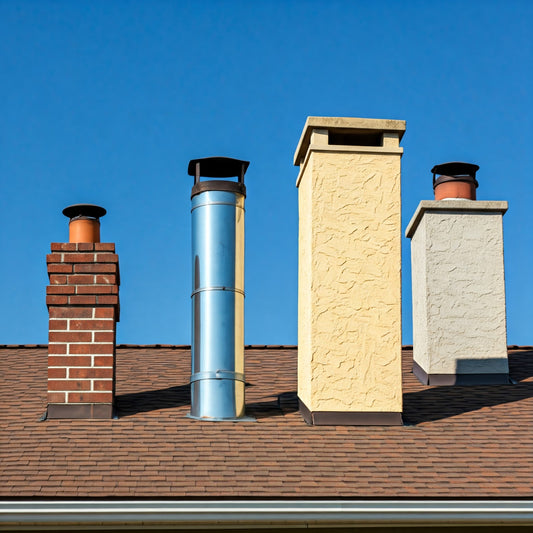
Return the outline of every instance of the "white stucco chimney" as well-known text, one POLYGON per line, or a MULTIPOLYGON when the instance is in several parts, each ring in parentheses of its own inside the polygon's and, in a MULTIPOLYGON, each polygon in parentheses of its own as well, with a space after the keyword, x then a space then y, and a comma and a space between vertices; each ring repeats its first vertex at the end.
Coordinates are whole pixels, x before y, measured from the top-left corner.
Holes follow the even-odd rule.
POLYGON ((506 201, 478 201, 454 198, 435 201, 421 201, 406 230, 406 236, 411 239, 413 319, 413 371, 422 383, 431 385, 508 384, 508 376, 502 218, 508 207, 506 201))

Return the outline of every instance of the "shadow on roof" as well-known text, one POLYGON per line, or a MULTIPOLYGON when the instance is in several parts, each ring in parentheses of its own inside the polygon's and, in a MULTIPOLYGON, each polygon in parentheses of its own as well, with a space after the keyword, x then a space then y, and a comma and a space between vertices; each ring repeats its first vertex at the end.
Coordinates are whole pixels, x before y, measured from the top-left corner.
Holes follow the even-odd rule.
POLYGON ((434 387, 419 391, 404 394, 404 422, 409 425, 439 420, 486 408, 493 407, 526 399, 533 397, 533 382, 522 382, 515 385, 483 386, 474 386, 434 387))
POLYGON ((116 395, 116 403, 117 413, 119 417, 130 416, 139 413, 165 409, 179 407, 186 405, 190 405, 190 386, 188 383, 183 385, 156 390, 152 390, 126 394, 116 395))
POLYGON ((516 353, 510 353, 508 357, 509 361, 509 371, 511 378, 518 382, 523 381, 533 376, 533 349, 516 353))
POLYGON ((516 384, 500 385, 458 386, 441 386, 427 387, 422 390, 404 393, 403 397, 404 405, 403 417, 405 425, 412 425, 444 419, 466 413, 519 401, 533 397, 533 381, 526 381, 533 377, 533 350, 509 353, 509 376, 516 384))
MULTIPOLYGON (((118 395, 116 397, 117 414, 119 418, 130 416, 140 413, 186 406, 190 406, 191 402, 190 395, 190 385, 186 384, 169 388, 118 395)), ((268 396, 269 400, 246 403, 246 414, 255 418, 260 419, 282 416, 298 411, 298 404, 296 391, 288 391, 275 395, 268 396)))
POLYGON ((296 391, 288 391, 275 395, 270 395, 268 400, 250 403, 246 403, 246 411, 247 415, 252 416, 257 419, 261 419, 282 416, 298 411, 298 403, 296 391))

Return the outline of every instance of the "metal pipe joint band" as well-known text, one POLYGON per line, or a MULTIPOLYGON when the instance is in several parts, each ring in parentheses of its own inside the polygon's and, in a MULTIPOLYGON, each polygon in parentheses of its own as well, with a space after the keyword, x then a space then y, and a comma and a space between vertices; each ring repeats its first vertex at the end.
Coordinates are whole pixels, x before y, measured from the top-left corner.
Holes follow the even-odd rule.
POLYGON ((245 382, 245 378, 243 373, 226 370, 219 370, 215 371, 207 371, 197 372, 191 375, 190 382, 192 383, 196 381, 214 379, 220 380, 221 379, 227 379, 237 381, 245 382))

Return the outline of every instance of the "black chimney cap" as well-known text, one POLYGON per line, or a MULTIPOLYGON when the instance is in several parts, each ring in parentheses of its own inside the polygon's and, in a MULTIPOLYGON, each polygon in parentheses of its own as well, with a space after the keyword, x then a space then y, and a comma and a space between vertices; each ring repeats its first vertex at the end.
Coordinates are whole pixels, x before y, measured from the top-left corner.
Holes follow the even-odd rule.
POLYGON ((434 174, 449 176, 470 176, 474 179, 477 171, 480 167, 478 165, 469 163, 461 162, 448 162, 442 164, 436 165, 430 170, 434 174))
POLYGON ((207 157, 209 158, 194 159, 189 162, 188 169, 188 173, 191 177, 196 175, 196 164, 199 163, 200 169, 200 176, 205 177, 225 178, 232 177, 243 177, 250 163, 251 162, 225 157, 207 157))
POLYGON ((106 209, 102 207, 96 205, 90 204, 76 204, 67 207, 61 212, 67 217, 71 219, 79 217, 85 217, 98 219, 106 214, 106 209))

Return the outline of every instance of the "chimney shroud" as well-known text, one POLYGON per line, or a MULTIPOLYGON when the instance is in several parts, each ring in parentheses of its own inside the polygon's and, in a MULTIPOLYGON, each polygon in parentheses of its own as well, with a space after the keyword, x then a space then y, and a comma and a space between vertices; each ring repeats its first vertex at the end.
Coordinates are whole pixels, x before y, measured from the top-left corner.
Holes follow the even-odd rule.
MULTIPOLYGON (((406 229, 406 235, 411 241, 413 326, 413 372, 424 385, 477 385, 504 384, 509 382, 507 350, 503 244, 503 216, 509 205, 504 201, 474 201, 461 197, 430 201, 421 201, 406 229)), ((474 181, 478 166, 464 163, 448 163, 433 167, 432 173, 450 173, 449 165, 471 166, 470 176, 474 181)), ((472 180, 466 185, 475 191, 472 180)))
POLYGON ((49 312, 48 377, 48 418, 112 418, 115 389, 115 364, 116 324, 119 320, 119 273, 118 260, 113 243, 100 243, 98 235, 94 230, 99 217, 105 215, 105 208, 86 204, 67 207, 63 212, 70 219, 70 237, 76 241, 80 239, 98 239, 94 242, 51 243, 51 253, 47 257, 47 265, 50 284, 47 288, 46 302, 49 312), (83 224, 82 229, 93 228, 84 232, 72 231, 72 224, 82 220, 89 220, 88 225, 83 224))
POLYGON ((250 162, 223 157, 190 160, 188 171, 195 179, 191 194, 193 279, 192 306, 192 322, 193 336, 191 346, 192 363, 191 384, 191 418, 211 421, 230 420, 236 421, 253 420, 245 416, 244 331, 244 204, 246 192, 243 178, 250 162), (238 177, 238 182, 220 179, 200 181, 201 176, 212 178, 238 177))
POLYGON ((298 395, 302 414, 308 423, 320 425, 398 425, 402 423, 401 329, 401 213, 400 185, 402 148, 398 145, 405 131, 405 121, 335 117, 308 117, 295 153, 294 164, 301 167, 297 181, 299 204, 298 395))

